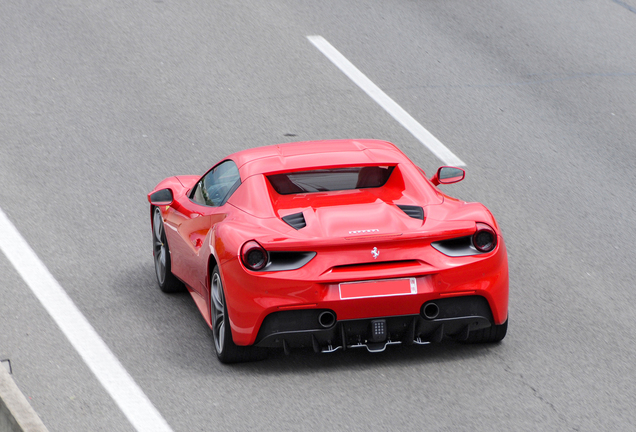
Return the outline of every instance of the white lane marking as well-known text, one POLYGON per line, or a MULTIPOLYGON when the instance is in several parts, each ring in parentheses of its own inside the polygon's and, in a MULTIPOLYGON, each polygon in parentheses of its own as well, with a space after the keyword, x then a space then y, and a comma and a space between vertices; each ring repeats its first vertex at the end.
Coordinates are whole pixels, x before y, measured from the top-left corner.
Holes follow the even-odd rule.
POLYGON ((393 100, 358 69, 323 37, 318 35, 307 36, 308 40, 330 60, 335 65, 368 95, 374 100, 402 125, 417 139, 445 164, 455 166, 465 166, 465 163, 461 160, 407 112, 393 100))
POLYGON ((158 431, 169 432, 173 431, 168 424, 83 315, 14 226, 4 212, 0 208, 0 249, 8 259, 66 336, 73 346, 137 431, 153 432, 158 431))

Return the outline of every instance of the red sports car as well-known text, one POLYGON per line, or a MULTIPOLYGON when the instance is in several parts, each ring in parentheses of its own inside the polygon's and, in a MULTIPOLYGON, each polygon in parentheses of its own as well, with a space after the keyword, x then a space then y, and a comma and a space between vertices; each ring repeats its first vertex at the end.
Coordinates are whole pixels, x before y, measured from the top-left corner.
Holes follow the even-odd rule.
POLYGON ((482 204, 463 202, 445 195, 436 186, 464 179, 463 169, 442 166, 431 179, 391 143, 374 140, 331 140, 274 145, 246 150, 230 155, 202 176, 174 176, 161 181, 149 195, 156 275, 160 287, 165 293, 187 288, 212 331, 218 360, 225 363, 250 360, 263 356, 267 348, 311 347, 318 353, 365 346, 369 351, 383 351, 389 343, 424 344, 450 337, 465 342, 498 342, 506 335, 508 312, 508 269, 506 248, 494 216, 482 204))

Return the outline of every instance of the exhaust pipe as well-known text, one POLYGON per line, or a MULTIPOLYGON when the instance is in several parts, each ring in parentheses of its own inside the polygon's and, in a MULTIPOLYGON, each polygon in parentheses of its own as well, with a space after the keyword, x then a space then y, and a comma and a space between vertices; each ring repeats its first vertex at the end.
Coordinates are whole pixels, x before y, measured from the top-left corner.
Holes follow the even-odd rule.
POLYGON ((334 313, 330 311, 324 311, 319 314, 318 318, 318 322, 323 328, 327 328, 331 327, 335 324, 336 320, 336 317, 334 313))
POLYGON ((425 304, 422 310, 422 315, 423 313, 424 318, 431 320, 437 318, 440 312, 439 308, 437 304, 433 302, 428 302, 430 303, 425 304))

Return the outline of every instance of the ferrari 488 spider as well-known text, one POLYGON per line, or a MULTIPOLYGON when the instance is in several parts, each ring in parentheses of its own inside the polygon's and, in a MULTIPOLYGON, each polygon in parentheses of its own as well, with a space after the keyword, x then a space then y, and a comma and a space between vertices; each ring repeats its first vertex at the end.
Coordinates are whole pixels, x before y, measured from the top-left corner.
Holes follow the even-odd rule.
POLYGON ((365 347, 370 351, 383 351, 389 343, 424 344, 450 338, 468 342, 498 342, 506 335, 508 311, 508 265, 505 245, 495 218, 483 205, 450 198, 436 187, 440 184, 453 183, 465 178, 463 169, 442 166, 430 179, 391 143, 374 140, 336 140, 284 144, 251 149, 231 154, 202 176, 173 176, 162 181, 148 194, 153 237, 154 263, 159 286, 165 293, 187 288, 212 331, 217 356, 221 362, 229 363, 261 358, 268 348, 312 347, 316 352, 330 352, 342 348, 365 347))

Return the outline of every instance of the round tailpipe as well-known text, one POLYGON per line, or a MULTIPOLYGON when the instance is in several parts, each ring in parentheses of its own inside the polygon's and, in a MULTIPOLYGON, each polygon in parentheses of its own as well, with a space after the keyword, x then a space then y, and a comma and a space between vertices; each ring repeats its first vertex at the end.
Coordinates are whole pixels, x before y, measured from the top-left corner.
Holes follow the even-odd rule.
POLYGON ((327 328, 331 327, 335 324, 336 320, 336 317, 334 313, 330 311, 324 311, 319 314, 318 318, 318 322, 323 328, 327 328))
POLYGON ((439 308, 437 304, 433 302, 429 302, 423 306, 422 311, 424 318, 431 320, 437 318, 440 312, 439 308))

